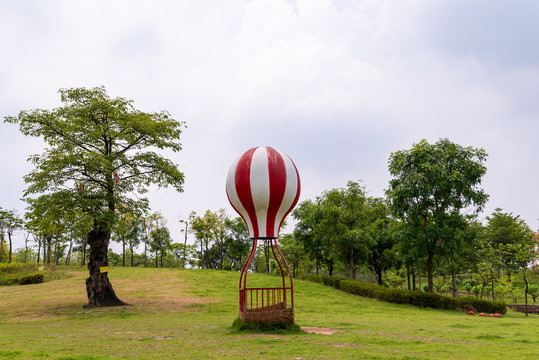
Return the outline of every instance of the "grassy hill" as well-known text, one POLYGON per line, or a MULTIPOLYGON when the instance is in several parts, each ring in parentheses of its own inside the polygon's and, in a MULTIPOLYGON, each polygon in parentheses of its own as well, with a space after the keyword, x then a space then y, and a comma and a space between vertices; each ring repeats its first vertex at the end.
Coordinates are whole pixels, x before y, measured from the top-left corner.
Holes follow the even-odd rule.
MULTIPOLYGON (((133 305, 128 307, 83 309, 86 299, 84 280, 88 272, 79 268, 62 268, 72 277, 35 285, 0 287, 0 358, 19 359, 210 359, 428 359, 536 359, 539 347, 539 316, 529 316, 511 311, 503 318, 470 316, 460 312, 420 309, 409 306, 388 304, 347 294, 318 284, 296 280, 294 284, 296 323, 303 327, 317 328, 326 334, 299 333, 287 334, 280 333, 266 334, 239 333, 232 330, 232 322, 237 318, 239 273, 228 272, 168 269, 110 268, 109 276, 119 297, 133 305)), ((270 276, 249 274, 248 284, 269 284, 276 279, 270 276)))

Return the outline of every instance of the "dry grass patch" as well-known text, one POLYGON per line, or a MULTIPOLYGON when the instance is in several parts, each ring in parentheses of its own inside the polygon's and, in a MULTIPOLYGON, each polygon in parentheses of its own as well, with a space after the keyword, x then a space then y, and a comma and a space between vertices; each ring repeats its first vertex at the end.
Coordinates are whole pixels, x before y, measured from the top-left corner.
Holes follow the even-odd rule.
POLYGON ((329 328, 315 327, 301 327, 301 331, 302 330, 308 333, 320 334, 327 335, 331 335, 339 331, 334 329, 329 328))
POLYGON ((121 279, 111 281, 116 292, 120 298, 132 306, 136 306, 139 311, 159 313, 166 312, 173 313, 177 312, 192 311, 197 308, 192 305, 197 305, 218 302, 218 299, 204 298, 193 297, 190 293, 191 285, 187 284, 183 279, 179 277, 177 271, 164 271, 162 272, 149 272, 142 277, 132 277, 121 279))
MULTIPOLYGON (((85 268, 64 270, 70 277, 66 279, 57 280, 40 284, 4 287, 0 293, 0 318, 6 322, 26 322, 64 318, 99 315, 119 310, 112 308, 94 308, 82 310, 82 306, 87 302, 85 280, 88 276, 85 268)), ((145 271, 141 269, 137 271, 113 268, 109 276, 116 292, 120 298, 136 308, 136 312, 157 313, 173 313, 198 310, 198 305, 219 301, 211 298, 198 298, 189 294, 190 285, 180 278, 177 271, 145 271)))

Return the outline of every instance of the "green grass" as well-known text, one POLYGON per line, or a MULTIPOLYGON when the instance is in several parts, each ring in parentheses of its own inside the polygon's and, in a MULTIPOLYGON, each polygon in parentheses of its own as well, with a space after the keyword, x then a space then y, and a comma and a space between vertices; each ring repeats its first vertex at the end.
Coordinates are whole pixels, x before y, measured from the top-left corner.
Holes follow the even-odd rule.
MULTIPOLYGON (((40 284, 0 288, 0 359, 243 359, 248 358, 295 359, 536 359, 539 346, 539 315, 527 316, 510 310, 504 318, 470 316, 461 312, 424 309, 403 305, 388 304, 347 294, 319 284, 295 280, 294 285, 296 324, 303 327, 325 328, 331 330, 331 335, 305 333, 301 331, 264 332, 240 331, 232 325, 238 314, 238 272, 129 268, 110 268, 109 276, 119 297, 132 305, 127 307, 83 309, 86 297, 84 280, 87 276, 86 269, 62 267, 71 277, 40 284)), ((274 286, 276 277, 249 274, 248 285, 274 286)))

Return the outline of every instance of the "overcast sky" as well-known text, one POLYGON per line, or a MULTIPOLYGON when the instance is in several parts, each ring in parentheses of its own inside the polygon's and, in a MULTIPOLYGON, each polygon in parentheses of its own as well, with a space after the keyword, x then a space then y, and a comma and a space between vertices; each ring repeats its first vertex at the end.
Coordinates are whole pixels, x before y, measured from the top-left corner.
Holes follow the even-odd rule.
MULTIPOLYGON (((149 193, 152 209, 163 211, 176 242, 182 240, 178 219, 186 219, 192 210, 200 213, 225 207, 230 215, 236 216, 226 199, 225 180, 228 169, 236 157, 253 146, 272 146, 293 158, 302 178, 301 201, 319 196, 323 190, 345 186, 349 180, 362 180, 371 195, 382 196, 390 178, 386 165, 391 152, 407 149, 424 138, 433 143, 443 137, 461 145, 483 148, 489 153, 483 187, 490 196, 483 218, 497 207, 521 216, 535 231, 539 227, 538 192, 539 116, 539 1, 392 0, 290 0, 102 1, 0 0, 0 116, 17 115, 20 110, 59 107, 59 88, 105 86, 110 96, 132 98, 137 109, 150 112, 168 110, 175 119, 188 122, 182 138, 183 151, 169 156, 186 175, 184 194, 166 188, 149 193)), ((43 144, 35 138, 25 138, 15 125, 1 123, 0 128, 0 208, 24 210, 25 203, 19 200, 25 187, 22 177, 33 168, 25 161, 29 155, 42 152, 43 144)), ((18 234, 16 246, 22 246, 22 234, 18 234)))

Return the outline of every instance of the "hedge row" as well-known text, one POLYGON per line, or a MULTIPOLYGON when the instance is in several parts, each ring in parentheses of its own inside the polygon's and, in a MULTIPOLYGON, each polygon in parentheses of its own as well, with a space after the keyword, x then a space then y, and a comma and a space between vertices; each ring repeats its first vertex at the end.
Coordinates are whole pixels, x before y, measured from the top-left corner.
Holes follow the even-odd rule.
POLYGON ((17 273, 13 274, 0 275, 0 285, 14 285, 19 284, 21 285, 42 283, 44 279, 44 274, 40 272, 25 274, 21 274, 17 273))
POLYGON ((508 308, 503 302, 499 302, 467 297, 457 299, 437 294, 433 294, 420 291, 416 291, 400 289, 391 289, 378 285, 340 278, 326 276, 306 275, 304 279, 310 281, 321 283, 352 294, 375 299, 386 302, 401 304, 407 304, 422 307, 428 307, 436 309, 442 309, 453 310, 457 309, 470 310, 478 312, 506 314, 508 308))
POLYGON ((22 273, 37 272, 38 268, 38 264, 34 262, 22 263, 14 262, 12 263, 8 263, 0 264, 0 274, 3 273, 11 274, 16 273, 22 273))

